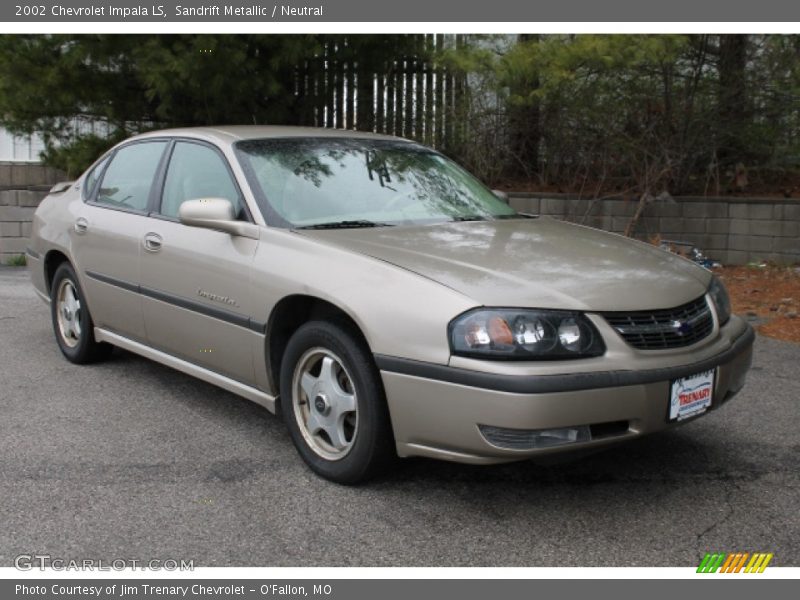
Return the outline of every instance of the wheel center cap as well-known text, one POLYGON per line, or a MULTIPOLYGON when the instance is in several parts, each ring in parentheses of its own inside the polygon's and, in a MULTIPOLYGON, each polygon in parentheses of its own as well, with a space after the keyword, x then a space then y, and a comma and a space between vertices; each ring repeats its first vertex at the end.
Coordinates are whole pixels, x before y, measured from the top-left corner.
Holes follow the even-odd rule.
POLYGON ((322 395, 317 395, 314 400, 314 406, 316 411, 322 415, 326 415, 330 410, 330 406, 326 397, 322 395))

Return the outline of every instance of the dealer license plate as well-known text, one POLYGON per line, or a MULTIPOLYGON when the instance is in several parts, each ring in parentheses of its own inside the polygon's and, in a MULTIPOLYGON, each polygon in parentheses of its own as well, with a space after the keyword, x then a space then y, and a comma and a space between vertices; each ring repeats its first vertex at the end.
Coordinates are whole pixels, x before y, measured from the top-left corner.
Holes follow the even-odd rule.
POLYGON ((711 406, 714 386, 715 371, 713 369, 671 381, 668 421, 679 421, 702 414, 711 406))

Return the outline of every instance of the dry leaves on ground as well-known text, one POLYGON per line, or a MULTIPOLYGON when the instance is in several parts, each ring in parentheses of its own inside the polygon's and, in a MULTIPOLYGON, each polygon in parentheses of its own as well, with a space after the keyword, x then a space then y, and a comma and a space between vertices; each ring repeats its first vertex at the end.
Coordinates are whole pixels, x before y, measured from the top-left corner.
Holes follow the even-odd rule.
POLYGON ((800 343, 800 267, 782 267, 767 265, 715 268, 714 270, 722 279, 730 294, 734 312, 750 320, 761 334, 781 340, 800 343))

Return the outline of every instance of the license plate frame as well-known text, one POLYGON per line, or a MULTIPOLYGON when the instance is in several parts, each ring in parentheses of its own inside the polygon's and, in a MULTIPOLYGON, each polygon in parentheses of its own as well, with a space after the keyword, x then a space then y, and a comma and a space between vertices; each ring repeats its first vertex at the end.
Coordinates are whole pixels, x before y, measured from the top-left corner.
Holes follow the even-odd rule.
POLYGON ((699 416, 707 412, 712 407, 714 399, 714 393, 717 377, 717 369, 713 368, 682 377, 670 380, 669 395, 667 409, 667 421, 671 423, 679 422, 699 416))

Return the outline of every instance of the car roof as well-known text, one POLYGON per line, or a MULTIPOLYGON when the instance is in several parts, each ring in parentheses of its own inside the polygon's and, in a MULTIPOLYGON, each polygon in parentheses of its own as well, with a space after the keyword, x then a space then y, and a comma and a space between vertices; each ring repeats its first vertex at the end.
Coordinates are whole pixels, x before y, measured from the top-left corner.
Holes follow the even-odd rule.
POLYGON ((156 137, 186 137, 206 140, 222 144, 232 144, 241 140, 272 138, 301 137, 314 138, 322 137, 364 139, 378 139, 400 141, 408 141, 398 137, 361 131, 326 128, 286 126, 235 125, 224 126, 179 128, 156 130, 134 136, 129 140, 156 137))

